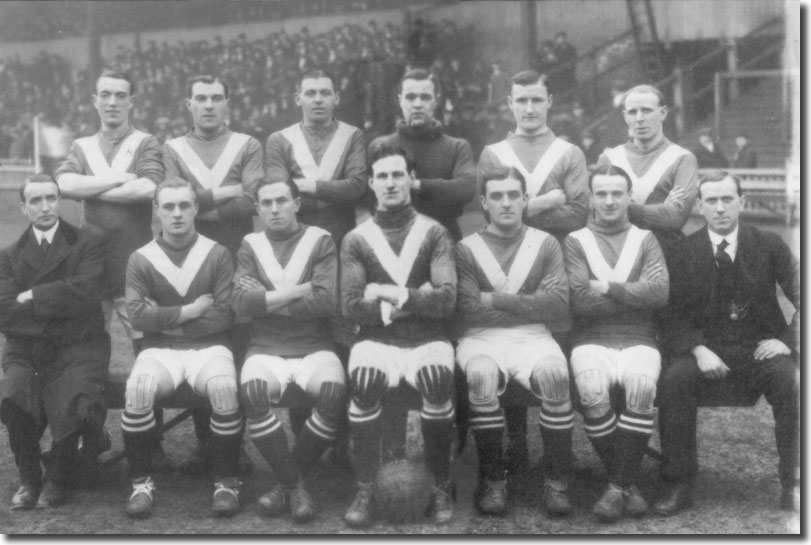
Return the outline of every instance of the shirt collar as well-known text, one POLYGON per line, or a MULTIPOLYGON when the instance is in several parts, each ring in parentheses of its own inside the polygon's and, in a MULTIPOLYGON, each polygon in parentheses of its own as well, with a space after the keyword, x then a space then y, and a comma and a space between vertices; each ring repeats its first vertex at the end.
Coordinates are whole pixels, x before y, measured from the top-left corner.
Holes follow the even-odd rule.
POLYGON ((723 236, 708 229, 710 240, 714 247, 716 247, 720 244, 722 240, 726 240, 728 244, 730 249, 736 248, 737 246, 739 227, 736 227, 732 232, 725 236, 723 236))
POLYGON ((49 229, 45 231, 40 230, 35 228, 33 230, 37 243, 41 244, 43 237, 51 244, 53 243, 53 239, 59 225, 59 220, 49 229))

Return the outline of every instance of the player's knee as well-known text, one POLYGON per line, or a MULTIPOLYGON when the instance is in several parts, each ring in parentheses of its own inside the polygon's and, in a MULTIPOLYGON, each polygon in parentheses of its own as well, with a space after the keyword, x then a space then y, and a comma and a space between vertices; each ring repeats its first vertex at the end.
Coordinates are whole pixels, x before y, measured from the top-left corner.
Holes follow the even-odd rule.
POLYGON ((130 376, 127 381, 126 390, 126 400, 125 405, 127 410, 137 412, 146 412, 153 409, 156 397, 158 386, 158 378, 152 374, 142 373, 138 373, 130 376))
POLYGON ((497 401, 499 381, 499 368, 491 358, 477 357, 468 362, 465 367, 465 372, 469 390, 469 400, 471 404, 475 406, 490 405, 497 401))
POLYGON ((530 378, 530 386, 533 393, 538 397, 550 403, 557 404, 567 401, 570 397, 568 368, 564 365, 539 365, 534 368, 530 378))
POLYGON ((655 381, 646 375, 638 374, 627 376, 624 382, 624 386, 626 395, 626 404, 629 409, 639 413, 648 413, 652 411, 656 394, 656 385, 655 381))
POLYGON ((352 398, 358 406, 363 408, 374 406, 380 401, 388 386, 388 378, 385 372, 379 369, 372 367, 357 367, 351 371, 352 398))
POLYGON ((609 396, 610 390, 609 377, 603 371, 592 369, 581 373, 575 377, 575 382, 577 387, 581 402, 584 408, 597 410, 602 407, 606 408, 610 407, 610 400, 609 396))
POLYGON ((236 379, 229 375, 217 375, 208 379, 206 383, 206 393, 211 405, 213 413, 220 414, 230 414, 236 412, 239 408, 236 379))
POLYGON ((430 404, 437 405, 443 405, 450 400, 453 393, 453 372, 450 368, 440 365, 430 364, 424 366, 417 371, 416 383, 417 389, 425 400, 430 404))
POLYGON ((243 381, 240 387, 239 394, 241 403, 245 410, 247 416, 262 415, 266 414, 271 408, 272 396, 271 387, 266 380, 256 378, 243 381))
POLYGON ((336 422, 346 410, 347 389, 345 384, 338 382, 326 381, 321 384, 320 390, 315 409, 318 414, 326 420, 336 422))

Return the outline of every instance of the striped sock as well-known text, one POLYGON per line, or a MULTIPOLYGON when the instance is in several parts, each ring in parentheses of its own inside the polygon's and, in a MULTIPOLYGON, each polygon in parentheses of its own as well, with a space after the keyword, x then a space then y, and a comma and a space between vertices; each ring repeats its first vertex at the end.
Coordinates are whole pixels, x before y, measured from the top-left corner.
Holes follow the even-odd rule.
POLYGON ((624 488, 632 485, 642 463, 643 451, 648 442, 653 430, 653 413, 647 414, 637 413, 627 408, 620 417, 617 429, 614 453, 614 465, 608 479, 613 483, 624 488))
POLYGON ((155 421, 155 412, 150 408, 148 411, 140 413, 129 410, 123 412, 121 418, 121 426, 124 445, 129 464, 129 470, 130 478, 142 478, 152 475, 152 464, 151 447, 154 441, 157 429, 155 421))
POLYGON ((603 465, 607 471, 611 471, 613 462, 614 448, 617 424, 617 419, 613 410, 609 408, 607 413, 599 417, 595 418, 584 417, 585 431, 597 454, 603 465))
POLYGON ((543 404, 539 414, 539 421, 544 450, 544 458, 541 466, 549 469, 549 478, 555 480, 566 480, 570 474, 573 466, 572 441, 572 436, 574 421, 574 413, 570 404, 562 411, 554 411, 560 407, 553 408, 543 404))
POLYGON ((248 418, 248 431, 257 449, 282 484, 287 485, 295 483, 299 479, 299 474, 289 450, 287 436, 281 423, 273 412, 269 411, 264 414, 248 418))
POLYGON ((450 466, 452 446, 455 435, 454 409, 450 399, 446 404, 440 405, 429 404, 423 399, 423 407, 421 411, 421 426, 423 437, 426 466, 433 473, 437 486, 442 486, 450 481, 450 466))
POLYGON ((360 407, 354 399, 350 402, 349 413, 349 419, 353 458, 357 481, 364 483, 369 483, 373 481, 380 463, 380 443, 381 435, 380 416, 382 412, 382 407, 379 401, 371 407, 360 407))
POLYGON ((333 443, 337 434, 337 426, 320 416, 316 410, 306 422, 298 438, 294 450, 293 457, 298 467, 301 474, 305 475, 309 470, 318 460, 326 449, 333 443))
POLYGON ((491 480, 502 480, 505 475, 505 465, 503 451, 503 435, 505 427, 505 418, 501 408, 480 413, 473 407, 470 418, 470 425, 475 441, 479 463, 479 476, 491 480))
POLYGON ((234 477, 238 475, 238 463, 243 427, 243 420, 242 413, 238 411, 230 414, 223 414, 211 413, 210 422, 211 436, 209 440, 212 468, 215 478, 223 478, 234 477))

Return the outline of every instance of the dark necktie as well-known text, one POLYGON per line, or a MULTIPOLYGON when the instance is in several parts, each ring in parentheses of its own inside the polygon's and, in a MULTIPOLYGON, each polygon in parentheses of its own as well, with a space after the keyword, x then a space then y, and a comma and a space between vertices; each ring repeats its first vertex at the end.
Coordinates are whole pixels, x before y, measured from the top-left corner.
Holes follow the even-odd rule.
POLYGON ((720 268, 726 269, 732 266, 732 260, 728 253, 724 250, 729 246, 728 242, 724 239, 718 244, 718 245, 715 257, 718 264, 720 268))
POLYGON ((40 245, 43 256, 47 256, 48 251, 50 246, 50 244, 47 239, 43 238, 40 245))

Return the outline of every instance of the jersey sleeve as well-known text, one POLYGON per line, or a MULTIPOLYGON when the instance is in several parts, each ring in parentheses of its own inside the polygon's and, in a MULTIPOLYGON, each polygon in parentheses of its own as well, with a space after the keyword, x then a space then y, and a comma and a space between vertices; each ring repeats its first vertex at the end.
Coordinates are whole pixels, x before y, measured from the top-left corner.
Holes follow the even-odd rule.
POLYGON ((246 276, 251 277, 261 283, 262 281, 259 273, 255 256, 248 242, 244 238, 237 253, 237 264, 233 279, 232 307, 237 317, 261 317, 267 315, 264 289, 250 290, 244 289, 238 285, 237 281, 246 276))
POLYGON ((234 272, 234 266, 230 254, 224 247, 217 245, 212 251, 213 255, 209 255, 210 265, 214 267, 213 273, 214 283, 212 294, 214 301, 213 305, 200 316, 182 324, 182 330, 185 335, 193 339, 200 339, 230 329, 233 323, 233 312, 231 308, 232 284, 234 272))
POLYGON ((624 282, 609 282, 608 297, 631 308, 640 309, 651 309, 662 308, 667 304, 669 285, 669 275, 661 248, 654 235, 650 232, 646 237, 641 248, 642 258, 639 264, 641 268, 639 277, 636 281, 624 282), (650 273, 653 266, 657 269, 657 273, 650 273))
POLYGON ((140 178, 146 178, 156 184, 160 182, 164 179, 164 167, 162 157, 163 153, 157 138, 149 134, 141 144, 138 151, 134 166, 136 175, 140 178))
POLYGON ((674 200, 668 199, 661 203, 655 204, 645 204, 631 203, 629 207, 629 218, 636 225, 644 229, 662 229, 679 230, 684 226, 688 219, 698 195, 698 168, 695 156, 691 153, 687 153, 678 160, 672 167, 672 173, 669 177, 672 181, 672 185, 662 188, 669 192, 675 189, 681 189, 681 196, 674 200))
POLYGON ((365 195, 367 186, 367 178, 365 148, 362 131, 356 129, 353 133, 348 144, 348 149, 345 157, 340 179, 316 182, 316 197, 321 200, 347 206, 353 206, 359 203, 365 195))
POLYGON ((418 199, 442 206, 463 206, 472 200, 476 187, 476 170, 473 163, 472 150, 467 140, 457 139, 454 148, 455 157, 453 169, 450 179, 426 179, 420 178, 420 188, 416 195, 418 199))
POLYGON ((452 315, 455 307, 457 290, 457 278, 455 258, 453 248, 454 244, 447 229, 439 225, 435 225, 429 233, 431 246, 430 269, 431 289, 419 289, 409 288, 409 296, 402 309, 416 315, 434 318, 447 318, 452 315))
POLYGON ((312 286, 312 292, 305 296, 290 303, 287 307, 292 317, 297 318, 331 317, 337 313, 337 281, 338 269, 337 250, 331 236, 327 235, 320 239, 313 252, 312 274, 308 280, 312 286))
POLYGON ((556 183, 564 192, 566 201, 561 207, 545 211, 535 216, 526 217, 525 223, 535 228, 550 232, 556 235, 563 235, 585 227, 587 221, 589 201, 588 190, 588 172, 584 153, 576 146, 572 146, 562 162, 563 168, 554 168, 550 174, 551 182, 556 183))

